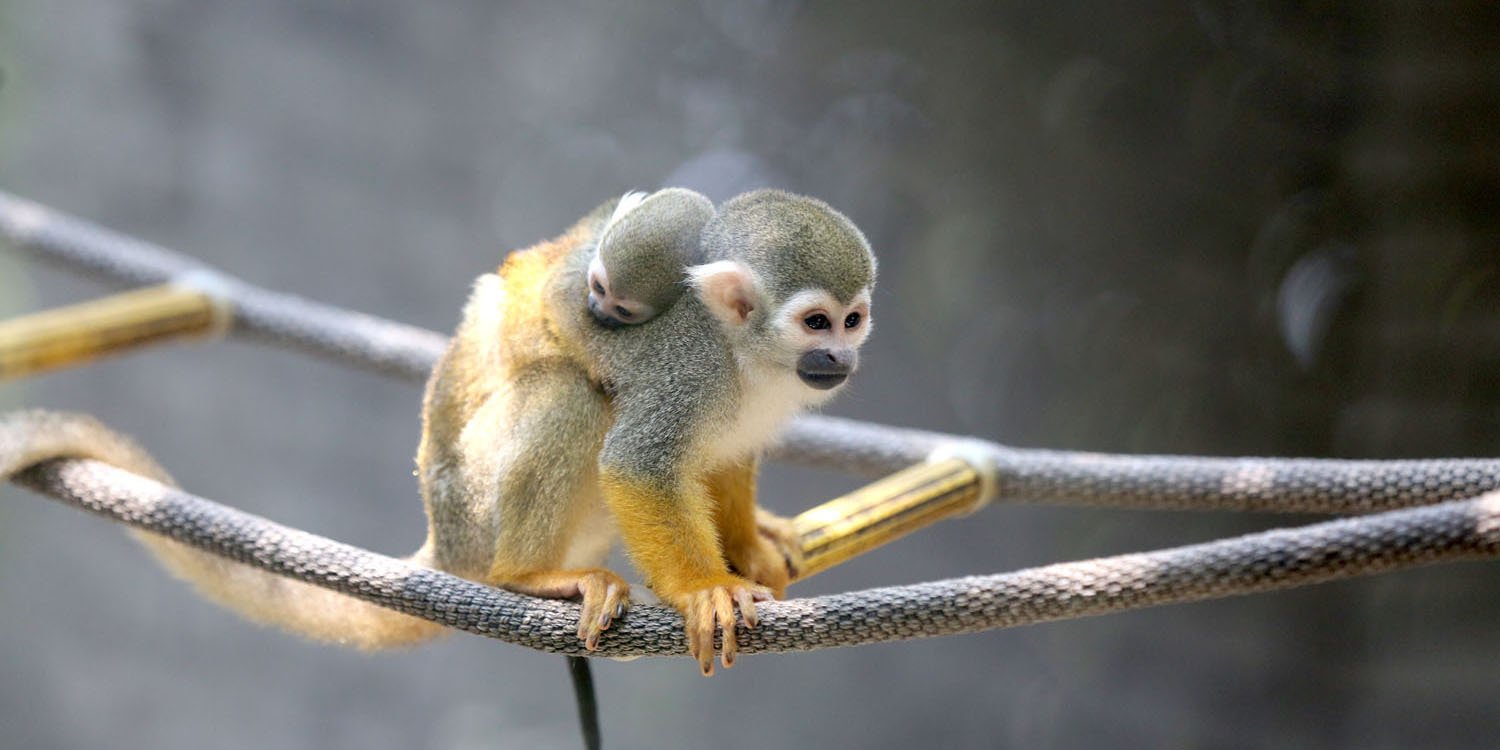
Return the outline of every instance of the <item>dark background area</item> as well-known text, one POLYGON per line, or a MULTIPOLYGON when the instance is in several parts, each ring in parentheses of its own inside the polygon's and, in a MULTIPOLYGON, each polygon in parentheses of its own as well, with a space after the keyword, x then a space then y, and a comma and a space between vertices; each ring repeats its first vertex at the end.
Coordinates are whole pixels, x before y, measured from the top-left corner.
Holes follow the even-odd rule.
MULTIPOLYGON (((145 0, 0 0, 0 187, 183 251, 255 283, 445 331, 453 327, 471 279, 625 189, 685 184, 718 199, 764 184, 819 196, 847 213, 868 233, 882 263, 863 371, 828 412, 1033 446, 1127 452, 1385 457, 1500 454, 1500 211, 1500 9, 1486 2, 809 3, 774 0, 623 4, 145 0)), ((946 639, 748 659, 707 682, 683 659, 597 664, 606 740, 613 747, 1488 747, 1500 733, 1500 583, 1493 566, 1463 564, 1267 595, 946 639)), ((9 487, 0 487, 0 745, 20 748, 575 747, 577 730, 561 659, 465 635, 409 652, 363 656, 242 623, 168 578, 116 527, 9 487)), ((188 489, 296 526, 393 555, 414 550, 424 526, 411 469, 420 409, 417 388, 275 350, 231 342, 157 350, 0 389, 0 402, 85 410, 138 437, 188 489)), ((1306 519, 1037 507, 1015 502, 929 530, 794 589, 812 595, 1189 543, 1306 519)), ((83 300, 100 288, 0 253, 0 315, 83 300)), ((850 477, 771 465, 763 486, 765 504, 790 514, 857 485, 850 477)))

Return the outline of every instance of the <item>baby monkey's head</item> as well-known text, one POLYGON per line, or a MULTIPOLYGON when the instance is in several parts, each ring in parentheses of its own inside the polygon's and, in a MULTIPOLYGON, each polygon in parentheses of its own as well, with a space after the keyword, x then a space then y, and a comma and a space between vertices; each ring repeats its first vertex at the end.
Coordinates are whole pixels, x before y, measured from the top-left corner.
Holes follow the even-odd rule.
POLYGON ((599 323, 610 328, 637 324, 650 320, 673 303, 685 290, 685 268, 698 262, 700 237, 703 228, 714 215, 714 205, 704 196, 688 189, 668 188, 649 194, 636 192, 625 194, 601 232, 596 251, 588 270, 588 309, 599 323))

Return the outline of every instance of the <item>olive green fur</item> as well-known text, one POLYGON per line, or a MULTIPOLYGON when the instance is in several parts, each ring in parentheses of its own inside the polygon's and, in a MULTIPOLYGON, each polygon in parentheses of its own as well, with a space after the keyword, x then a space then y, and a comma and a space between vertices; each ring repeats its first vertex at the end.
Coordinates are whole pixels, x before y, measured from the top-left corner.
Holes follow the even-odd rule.
POLYGON ((681 471, 703 427, 721 422, 720 416, 732 412, 737 399, 736 367, 728 339, 718 321, 695 295, 685 295, 645 323, 612 329, 599 326, 576 295, 585 280, 593 249, 586 246, 572 252, 551 282, 547 296, 557 320, 583 343, 612 397, 613 422, 599 454, 600 468, 661 488, 682 481, 681 471))
POLYGON ((703 231, 702 251, 705 262, 736 260, 755 271, 768 294, 778 302, 807 289, 826 289, 845 304, 861 291, 874 286, 876 267, 867 239, 848 218, 818 199, 765 188, 743 194, 725 202, 703 231))
POLYGON ((650 195, 638 206, 610 224, 601 240, 598 253, 609 279, 611 292, 619 297, 645 303, 659 314, 679 298, 684 290, 684 268, 699 262, 699 242, 702 229, 714 215, 714 207, 711 201, 697 192, 680 188, 666 188, 650 195))

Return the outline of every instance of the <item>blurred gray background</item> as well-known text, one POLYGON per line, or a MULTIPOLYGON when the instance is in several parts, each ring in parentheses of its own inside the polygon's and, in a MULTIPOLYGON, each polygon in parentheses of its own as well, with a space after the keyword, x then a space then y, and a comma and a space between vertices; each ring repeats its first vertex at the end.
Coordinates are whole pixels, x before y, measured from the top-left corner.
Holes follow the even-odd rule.
MULTIPOLYGON (((0 187, 194 255, 253 282, 440 330, 453 328, 470 279, 623 190, 679 183, 720 198, 767 184, 820 196, 866 230, 883 264, 866 366, 829 412, 1034 446, 1132 452, 1383 457, 1500 455, 1500 189, 1500 23, 1494 3, 1180 1, 1123 3, 817 3, 782 0, 619 3, 461 1, 0 0, 0 187)), ((612 747, 1486 747, 1500 733, 1500 579, 1494 566, 1466 564, 1247 598, 939 640, 749 659, 707 682, 684 659, 597 664, 606 740, 612 747)), ((248 625, 194 598, 112 525, 7 486, 0 488, 0 746, 17 748, 576 747, 577 731, 562 659, 463 635, 407 653, 362 656, 248 625)), ((410 464, 418 434, 418 389, 287 353, 232 342, 157 350, 0 389, 0 402, 85 410, 140 438, 188 489, 296 526, 396 555, 415 549, 424 526, 410 464)), ((933 529, 806 583, 801 595, 917 581, 1200 541, 1307 519, 1032 507, 1018 502, 933 529)), ((82 300, 102 289, 0 252, 0 315, 82 300)), ((850 477, 770 466, 765 503, 791 513, 857 485, 850 477)))

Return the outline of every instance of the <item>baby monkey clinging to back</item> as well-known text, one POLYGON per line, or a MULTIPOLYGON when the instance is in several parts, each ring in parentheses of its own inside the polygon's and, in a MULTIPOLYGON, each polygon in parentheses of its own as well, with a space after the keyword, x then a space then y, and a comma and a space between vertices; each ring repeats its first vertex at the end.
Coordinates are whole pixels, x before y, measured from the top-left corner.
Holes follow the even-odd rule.
POLYGON ((609 328, 643 323, 654 318, 678 299, 685 289, 685 270, 699 262, 699 239, 703 228, 714 215, 714 205, 705 196, 684 188, 668 188, 648 195, 638 192, 627 193, 619 202, 601 233, 597 249, 588 269, 588 309, 597 321, 609 328))

